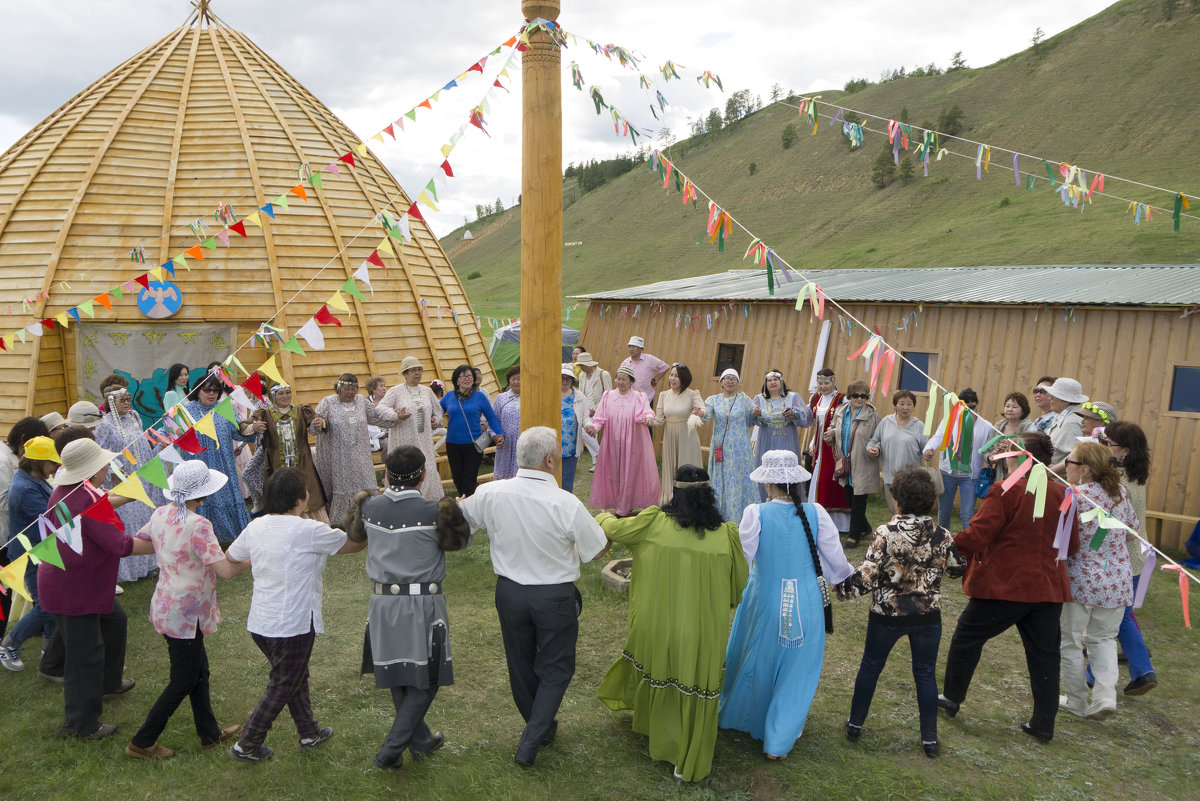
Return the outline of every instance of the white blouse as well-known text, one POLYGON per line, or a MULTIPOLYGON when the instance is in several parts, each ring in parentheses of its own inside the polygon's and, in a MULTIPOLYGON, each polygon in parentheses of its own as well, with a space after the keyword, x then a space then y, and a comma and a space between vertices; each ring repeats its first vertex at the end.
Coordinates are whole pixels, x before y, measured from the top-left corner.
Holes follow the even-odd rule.
MULTIPOLYGON (((822 569, 822 574, 830 584, 839 584, 855 572, 846 558, 841 545, 838 529, 827 511, 819 505, 814 505, 818 524, 816 542, 822 569)), ((761 530, 761 523, 758 503, 745 508, 739 528, 739 533, 747 563, 752 565, 758 546, 761 530)), ((776 498, 769 502, 794 505, 790 498, 776 498)))

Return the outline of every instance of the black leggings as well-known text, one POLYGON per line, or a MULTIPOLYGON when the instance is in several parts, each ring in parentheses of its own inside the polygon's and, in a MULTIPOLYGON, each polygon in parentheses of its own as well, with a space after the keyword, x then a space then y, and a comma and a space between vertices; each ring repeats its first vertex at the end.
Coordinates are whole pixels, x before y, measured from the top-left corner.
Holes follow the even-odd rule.
POLYGON ((854 539, 865 537, 869 539, 874 534, 866 515, 866 507, 868 498, 867 494, 855 494, 853 487, 845 487, 845 493, 850 511, 850 519, 849 536, 854 539))
POLYGON ((482 455, 475 447, 473 443, 463 444, 458 444, 447 442, 445 446, 449 465, 455 487, 460 497, 468 497, 474 493, 477 487, 479 470, 482 460, 482 455))

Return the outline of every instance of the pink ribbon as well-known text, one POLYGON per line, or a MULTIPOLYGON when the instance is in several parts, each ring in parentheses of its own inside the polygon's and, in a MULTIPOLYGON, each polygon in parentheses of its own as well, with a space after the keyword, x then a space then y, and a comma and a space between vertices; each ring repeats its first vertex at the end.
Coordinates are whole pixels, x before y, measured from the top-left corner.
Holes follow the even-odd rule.
POLYGON ((1177 571, 1179 576, 1179 582, 1181 598, 1185 627, 1190 628, 1189 597, 1188 574, 1178 565, 1170 564, 1172 565, 1164 565, 1159 569, 1177 571))
MULTIPOLYGON (((1002 483, 1002 491, 1007 492, 1032 468, 1033 460, 1029 458, 1017 466, 1017 467, 1002 483)), ((1014 456, 1027 455, 1024 451, 1017 451, 994 456, 992 460, 997 461, 1014 456)))
MULTIPOLYGON (((1059 508, 1060 514, 1053 546, 1058 550, 1057 560, 1061 561, 1067 559, 1069 550, 1070 538, 1072 527, 1077 511, 1078 500, 1074 488, 1068 487, 1065 494, 1064 499, 1059 508)), ((1027 460, 1026 465, 1031 464, 1033 460, 1027 460)))

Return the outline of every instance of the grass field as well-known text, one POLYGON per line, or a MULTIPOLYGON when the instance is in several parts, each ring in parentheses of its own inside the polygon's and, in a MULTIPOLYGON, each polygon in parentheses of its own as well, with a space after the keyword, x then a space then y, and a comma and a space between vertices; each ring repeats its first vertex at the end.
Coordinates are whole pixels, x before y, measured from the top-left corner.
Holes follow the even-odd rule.
MULTIPOLYGON (((1183 627, 1175 578, 1157 575, 1140 618, 1161 684, 1141 698, 1120 697, 1118 715, 1105 723, 1060 716, 1055 741, 1044 747, 1016 730, 1029 713, 1030 699, 1018 637, 1011 631, 988 645, 967 702, 955 721, 940 720, 943 756, 931 761, 921 752, 907 645, 898 645, 880 681, 862 741, 851 746, 842 733, 865 631, 868 600, 838 604, 818 692, 803 736, 786 761, 768 763, 748 735, 721 732, 711 777, 693 786, 671 780, 669 764, 649 760, 643 738, 631 732, 628 714, 612 713, 594 697, 595 688, 624 643, 626 599, 601 588, 599 562, 586 565, 579 584, 584 599, 576 675, 561 710, 558 740, 526 771, 512 762, 521 723, 509 694, 502 644, 493 604, 494 580, 484 536, 466 550, 448 555, 447 589, 456 684, 440 691, 427 719, 446 734, 447 745, 430 759, 390 774, 375 770, 370 762, 393 718, 388 694, 357 674, 369 590, 361 554, 331 558, 325 577, 325 634, 318 637, 311 664, 312 697, 318 720, 336 730, 334 738, 315 752, 300 750, 290 718, 280 717, 267 740, 276 756, 264 765, 236 764, 225 751, 201 752, 186 705, 177 712, 159 743, 181 752, 165 764, 130 760, 122 751, 167 680, 166 646, 145 619, 154 579, 128 584, 121 600, 129 616, 127 672, 139 685, 127 695, 106 699, 103 720, 118 724, 118 734, 102 742, 65 741, 55 736, 62 717, 62 690, 36 678, 34 669, 0 675, 0 798, 6 799, 445 799, 791 799, 1181 799, 1195 796, 1200 704, 1194 670, 1200 659, 1200 639, 1183 627)), ((248 574, 218 586, 225 623, 208 642, 215 709, 220 723, 243 722, 265 685, 267 665, 244 629, 252 585, 248 574)), ((958 582, 947 582, 943 659, 955 617, 965 601, 958 582)), ((584 465, 576 490, 586 498, 590 477, 584 465)), ((868 509, 873 523, 885 519, 882 503, 868 509)), ((27 642, 26 657, 33 664, 38 641, 27 642)), ((861 547, 847 554, 853 563, 864 552, 861 547)))

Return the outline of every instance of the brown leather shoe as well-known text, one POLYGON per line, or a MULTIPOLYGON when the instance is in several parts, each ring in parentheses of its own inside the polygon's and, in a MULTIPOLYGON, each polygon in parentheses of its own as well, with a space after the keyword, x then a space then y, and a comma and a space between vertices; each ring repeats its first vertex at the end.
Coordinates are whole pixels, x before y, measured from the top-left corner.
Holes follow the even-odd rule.
POLYGON ((133 758, 152 760, 165 760, 173 757, 175 752, 171 749, 162 746, 156 743, 147 748, 139 747, 131 743, 127 745, 125 751, 126 755, 133 758))
POLYGON ((117 695, 126 693, 132 689, 133 689, 136 683, 134 679, 130 678, 123 678, 118 688, 105 692, 104 695, 117 695))
POLYGON ((117 728, 115 724, 109 724, 101 723, 95 731, 86 735, 74 735, 80 739, 91 740, 101 740, 113 734, 117 728))
POLYGON ((243 728, 242 724, 233 724, 220 730, 219 740, 216 742, 206 743, 202 745, 202 750, 208 751, 216 748, 220 745, 224 744, 238 736, 243 728))

